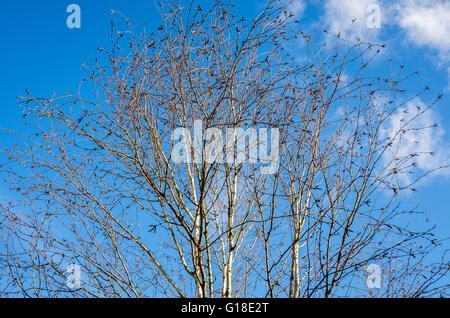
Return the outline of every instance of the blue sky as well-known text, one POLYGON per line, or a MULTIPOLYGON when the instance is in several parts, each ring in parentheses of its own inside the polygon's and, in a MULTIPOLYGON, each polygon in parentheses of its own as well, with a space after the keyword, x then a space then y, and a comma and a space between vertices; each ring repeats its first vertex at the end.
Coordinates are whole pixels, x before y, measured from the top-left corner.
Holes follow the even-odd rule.
MULTIPOLYGON (((24 129, 21 110, 17 105, 17 96, 24 95, 25 89, 29 89, 34 96, 50 96, 54 91, 58 94, 76 90, 81 80, 87 74, 81 65, 85 62, 91 62, 97 54, 98 46, 108 46, 110 33, 111 10, 120 11, 133 21, 136 28, 145 22, 147 29, 156 29, 160 22, 159 14, 154 8, 153 1, 86 0, 58 1, 51 0, 29 1, 18 0, 2 2, 0 9, 1 50, 0 55, 1 66, 0 93, 1 107, 0 126, 17 130, 24 129), (81 29, 69 29, 66 25, 66 7, 73 2, 81 7, 81 29)), ((357 36, 388 44, 387 52, 376 63, 382 65, 391 56, 395 64, 404 64, 409 71, 420 71, 420 76, 411 81, 408 87, 412 93, 430 85, 434 93, 443 92, 445 97, 430 115, 430 121, 439 121, 440 127, 435 134, 422 136, 421 146, 436 152, 438 160, 430 162, 423 162, 418 166, 425 169, 431 165, 450 163, 450 112, 449 104, 450 82, 450 1, 429 1, 400 0, 393 5, 390 1, 370 0, 332 0, 318 1, 295 0, 288 6, 295 14, 306 31, 320 36, 323 28, 343 34, 349 38, 357 36), (380 28, 368 29, 366 21, 370 14, 366 11, 370 4, 376 4, 380 10, 380 28), (353 18, 357 18, 356 23, 349 27, 353 18)), ((450 194, 450 173, 447 168, 427 178, 412 197, 422 203, 432 223, 436 223, 440 236, 450 236, 450 210, 447 199, 450 194)), ((250 17, 255 15, 264 2, 259 0, 236 1, 239 13, 250 17)), ((6 144, 5 133, 0 133, 0 143, 6 144)), ((427 103, 432 100, 430 94, 421 101, 427 103)))

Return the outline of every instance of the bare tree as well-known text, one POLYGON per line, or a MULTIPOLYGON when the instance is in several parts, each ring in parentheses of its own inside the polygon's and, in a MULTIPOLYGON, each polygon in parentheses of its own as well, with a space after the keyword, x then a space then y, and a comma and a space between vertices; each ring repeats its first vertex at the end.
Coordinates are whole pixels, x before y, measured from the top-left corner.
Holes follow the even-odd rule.
POLYGON ((1 231, 0 268, 3 275, 0 296, 51 297, 145 297, 152 296, 243 297, 343 297, 348 296, 409 297, 447 295, 448 257, 431 229, 409 225, 413 222, 423 225, 421 206, 408 199, 416 183, 429 173, 416 170, 415 160, 426 153, 404 153, 398 149, 409 131, 434 128, 417 126, 418 121, 440 98, 408 115, 394 132, 385 130, 390 120, 429 88, 410 96, 401 87, 412 75, 389 64, 386 71, 369 67, 385 45, 348 41, 337 35, 327 34, 325 43, 319 43, 302 31, 279 1, 271 1, 252 22, 235 16, 233 5, 218 0, 209 10, 193 4, 184 9, 177 1, 165 1, 159 8, 163 22, 156 33, 135 32, 129 20, 122 16, 125 26, 111 31, 111 49, 99 48, 102 54, 88 68, 90 73, 76 94, 38 98, 29 93, 21 99, 25 117, 32 120, 33 134, 11 132, 22 141, 17 146, 4 148, 9 158, 2 171, 6 181, 17 194, 0 205, 1 231), (382 270, 382 288, 367 290, 365 266, 376 263, 382 270), (81 282, 72 285, 67 282, 69 264, 79 265, 81 282), (184 160, 174 160, 173 148, 184 139, 184 160), (239 147, 234 136, 222 133, 229 130, 243 134, 245 147, 239 147), (293 55, 289 45, 298 45, 304 54, 301 62, 293 55), (276 170, 268 173, 266 169, 278 148, 276 170), (279 138, 265 143, 264 134, 279 132, 279 138), (214 132, 200 136, 191 133, 197 130, 214 132), (229 154, 224 159, 211 151, 229 154))

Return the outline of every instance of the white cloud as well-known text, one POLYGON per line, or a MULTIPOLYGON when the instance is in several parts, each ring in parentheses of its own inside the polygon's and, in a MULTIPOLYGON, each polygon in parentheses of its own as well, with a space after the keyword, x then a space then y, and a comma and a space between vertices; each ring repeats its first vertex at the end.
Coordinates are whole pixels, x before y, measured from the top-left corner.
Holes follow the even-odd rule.
POLYGON ((408 40, 420 46, 424 46, 429 47, 438 51, 443 59, 450 60, 450 1, 446 0, 402 0, 396 3, 385 0, 326 0, 323 6, 324 12, 323 21, 332 32, 348 36, 355 35, 363 39, 370 40, 378 39, 380 29, 376 28, 370 27, 370 22, 375 13, 370 9, 374 6, 379 7, 381 28, 385 26, 397 25, 406 32, 408 40))
POLYGON ((284 18, 291 13, 292 13, 294 18, 299 19, 302 17, 306 8, 306 2, 303 0, 281 0, 281 5, 282 3, 284 10, 285 8, 285 15, 281 14, 281 18, 284 18))
POLYGON ((438 51, 442 60, 449 61, 450 41, 450 2, 437 0, 432 1, 420 0, 422 1, 410 0, 404 0, 396 9, 397 17, 399 26, 404 29, 409 40, 417 45, 429 47, 438 51))
MULTIPOLYGON (((414 154, 416 155, 410 158, 416 165, 416 172, 426 172, 450 164, 450 153, 449 148, 444 139, 444 130, 438 126, 434 128, 434 125, 439 123, 439 117, 437 113, 430 109, 418 117, 413 119, 419 112, 419 108, 423 110, 427 107, 421 101, 408 103, 404 108, 400 109, 394 114, 391 117, 382 133, 382 137, 390 137, 393 144, 385 155, 385 162, 391 162, 393 158, 404 158, 414 154), (398 132, 403 130, 404 133, 399 134, 398 132), (411 123, 407 124, 411 119, 411 123)), ((400 174, 398 177, 404 184, 410 182, 411 178, 406 174, 400 174)), ((438 174, 447 175, 450 173, 449 169, 441 169, 438 174)), ((396 163, 392 163, 391 168, 396 168, 400 169, 402 167, 395 167, 396 163)))
MULTIPOLYGON (((431 48, 436 54, 436 58, 432 60, 448 71, 449 81, 450 81, 450 0, 401 0, 397 3, 384 0, 325 0, 323 4, 323 15, 321 20, 327 29, 334 34, 340 33, 344 38, 354 40, 356 36, 363 40, 374 42, 379 42, 382 34, 382 40, 387 40, 392 42, 392 38, 396 36, 403 36, 409 42, 417 46, 431 48), (370 9, 373 4, 380 8, 380 18, 381 28, 368 28, 368 21, 373 13, 370 9), (394 34, 389 30, 397 30, 397 26, 401 31, 394 34)), ((438 127, 432 129, 408 130, 403 135, 399 143, 393 147, 399 156, 415 153, 422 153, 413 158, 418 171, 425 172, 450 163, 450 145, 445 143, 443 130, 438 127)), ((416 105, 425 107, 419 100, 419 104, 408 104, 405 108, 398 111, 390 120, 385 130, 385 136, 390 136, 399 129, 401 124, 417 112, 416 105)), ((439 116, 437 112, 430 110, 414 121, 411 128, 427 127, 439 121, 439 116)), ((440 174, 450 174, 450 169, 443 169, 440 174)), ((389 155, 384 159, 389 160, 389 155)), ((403 181, 409 178, 405 176, 403 181)))
POLYGON ((353 40, 357 37, 363 40, 376 40, 380 29, 372 26, 373 19, 377 14, 377 12, 373 11, 374 6, 380 9, 380 23, 382 23, 381 16, 381 8, 377 0, 327 0, 324 5, 324 9, 325 11, 323 19, 328 30, 335 34, 340 33, 344 38, 353 40))
POLYGON ((441 67, 447 70, 449 80, 446 89, 450 91, 450 1, 442 0, 404 0, 396 4, 391 6, 389 10, 391 16, 391 20, 401 28, 405 33, 408 41, 420 47, 428 48, 436 53, 436 57, 433 61, 441 67))
POLYGON ((300 18, 303 14, 306 8, 306 3, 302 0, 292 0, 292 1, 289 5, 289 11, 293 13, 296 18, 300 18))

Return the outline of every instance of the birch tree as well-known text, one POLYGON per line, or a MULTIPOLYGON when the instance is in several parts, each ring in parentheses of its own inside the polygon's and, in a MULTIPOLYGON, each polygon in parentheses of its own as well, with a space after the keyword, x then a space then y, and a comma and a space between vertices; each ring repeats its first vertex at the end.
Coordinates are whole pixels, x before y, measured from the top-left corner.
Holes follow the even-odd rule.
POLYGON ((401 86, 416 75, 390 62, 371 68, 385 45, 347 40, 338 35, 326 34, 324 42, 305 33, 282 3, 273 0, 250 22, 237 15, 238 9, 226 1, 216 1, 210 8, 168 0, 158 6, 162 24, 155 31, 137 30, 127 18, 117 12, 112 28, 110 48, 99 48, 99 57, 86 66, 88 74, 77 92, 63 96, 37 97, 29 92, 19 100, 31 129, 25 132, 7 131, 20 141, 15 145, 3 145, 9 160, 2 165, 2 177, 16 195, 1 202, 0 295, 6 297, 339 297, 349 296, 408 297, 447 295, 446 276, 450 267, 443 243, 423 221, 421 207, 409 199, 421 179, 433 171, 418 171, 414 160, 429 153, 404 153, 398 150, 407 132, 434 127, 417 127, 418 119, 442 98, 416 108, 393 132, 386 129, 392 118, 420 97, 430 95, 428 87, 416 93, 406 92, 401 86), (367 289, 368 265, 377 264, 381 269, 381 288, 367 289), (78 277, 78 284, 67 282, 78 277), (422 226, 409 227, 413 221, 422 226))

